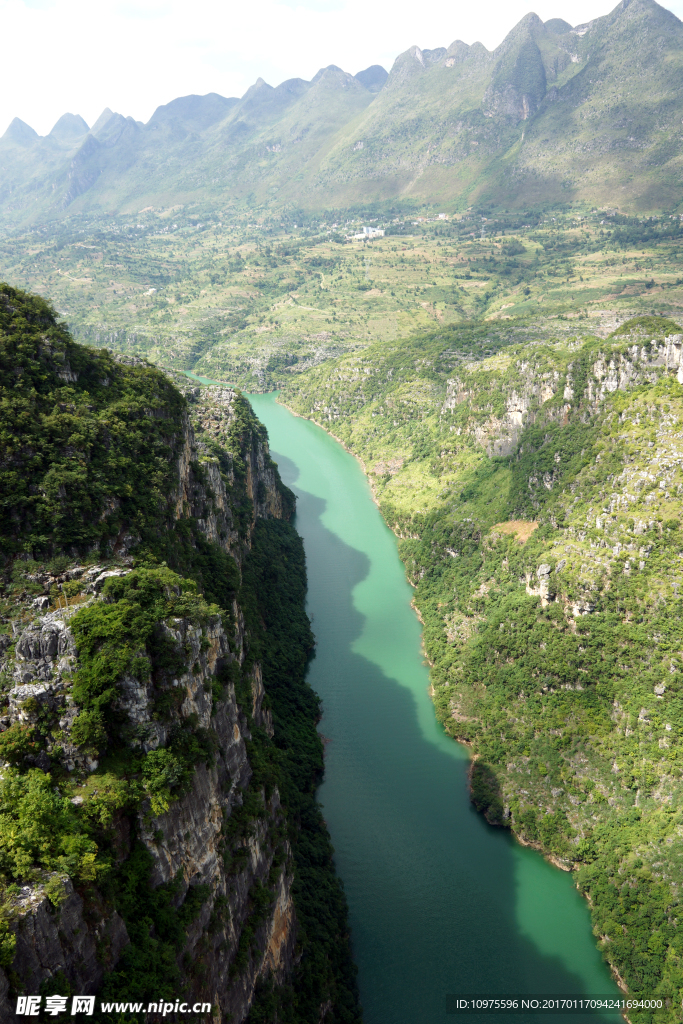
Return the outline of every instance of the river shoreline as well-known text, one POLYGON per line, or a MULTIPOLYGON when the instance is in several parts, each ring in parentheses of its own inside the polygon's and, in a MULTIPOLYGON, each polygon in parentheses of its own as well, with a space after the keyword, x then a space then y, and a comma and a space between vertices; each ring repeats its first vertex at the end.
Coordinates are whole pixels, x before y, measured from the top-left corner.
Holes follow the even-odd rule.
MULTIPOLYGON (((480 922, 486 919, 489 891, 496 878, 495 871, 486 875, 485 889, 475 899, 469 882, 462 888, 451 889, 454 868, 453 854, 462 861, 462 868, 480 873, 482 866, 479 855, 471 862, 472 852, 482 840, 486 849, 481 851, 487 859, 493 855, 495 862, 501 856, 494 851, 505 849, 495 837, 498 832, 502 840, 503 829, 490 830, 487 826, 481 833, 481 825, 475 827, 467 822, 484 822, 483 816, 472 811, 469 787, 465 773, 463 792, 464 803, 461 810, 456 833, 452 833, 453 823, 443 816, 443 811, 448 805, 443 788, 452 786, 454 776, 449 772, 443 772, 443 764, 436 773, 432 773, 428 787, 417 804, 406 803, 406 794, 414 784, 413 774, 403 777, 400 793, 401 815, 406 807, 415 806, 422 823, 414 838, 411 832, 406 832, 402 821, 399 847, 415 838, 419 852, 409 879, 397 874, 394 847, 385 851, 382 871, 373 884, 373 866, 379 851, 376 840, 363 852, 373 834, 378 813, 387 813, 381 786, 376 778, 376 767, 370 776, 374 781, 369 791, 374 801, 380 801, 376 810, 363 825, 354 801, 354 813, 350 819, 346 810, 349 789, 342 784, 342 792, 336 797, 335 792, 345 774, 340 775, 339 757, 343 757, 344 735, 330 735, 325 753, 330 752, 333 762, 328 771, 321 795, 326 808, 326 819, 330 822, 337 853, 339 872, 345 883, 353 916, 361 915, 361 932, 352 921, 356 936, 355 946, 360 971, 361 997, 369 1024, 410 1024, 424 1013, 425 1005, 432 1004, 430 1021, 441 1020, 442 1010, 432 1003, 437 990, 452 991, 452 981, 456 978, 464 979, 467 973, 463 967, 463 949, 459 948, 458 955, 449 974, 448 988, 443 988, 445 982, 437 983, 440 962, 447 963, 449 943, 439 942, 431 955, 424 959, 426 951, 419 942, 415 945, 414 937, 420 914, 406 930, 402 918, 400 926, 387 926, 394 900, 382 904, 381 916, 385 926, 369 944, 363 935, 369 936, 367 928, 377 929, 377 916, 374 910, 369 918, 364 909, 386 883, 387 875, 393 880, 390 889, 391 893, 400 893, 408 884, 411 889, 423 868, 424 850, 433 851, 441 846, 448 863, 448 869, 429 876, 428 890, 430 894, 442 891, 429 916, 428 935, 434 931, 434 923, 441 912, 443 899, 456 900, 455 905, 472 906, 474 915, 467 930, 469 938, 467 950, 476 948, 473 937, 480 929, 480 922), (408 945, 399 957, 400 969, 398 974, 391 974, 392 950, 398 951, 405 931, 408 945), (387 991, 403 992, 401 998, 395 997, 393 1014, 387 1018, 387 991), (412 966, 420 961, 421 967, 411 986, 409 979, 412 966), (414 992, 419 993, 419 1003, 409 1010, 414 992), (427 813, 427 808, 436 799, 436 804, 432 812, 427 813), (388 989, 380 977, 391 978, 388 989), (350 826, 353 838, 348 842, 350 826), (383 942, 385 954, 379 952, 383 942), (475 835, 484 838, 475 840, 475 835)), ((525 896, 521 897, 519 891, 519 878, 515 886, 511 877, 501 890, 499 898, 507 904, 511 898, 524 913, 531 914, 527 925, 536 939, 539 951, 545 948, 549 939, 554 958, 558 957, 575 971, 581 963, 580 976, 584 978, 584 990, 588 992, 604 992, 608 976, 607 965, 603 964, 601 970, 605 972, 604 980, 600 983, 598 967, 599 957, 586 923, 577 930, 577 921, 573 915, 578 911, 578 905, 585 906, 586 902, 568 878, 569 888, 552 880, 556 873, 567 878, 567 869, 556 863, 533 844, 522 842, 511 829, 507 828, 508 835, 515 839, 514 846, 521 850, 526 846, 532 847, 528 854, 514 858, 528 880, 525 896), (544 929, 543 920, 547 920, 551 905, 556 907, 552 921, 558 921, 557 913, 570 914, 558 932, 558 926, 553 925, 548 933, 544 929), (569 907, 562 902, 567 898, 560 893, 573 892, 578 902, 576 910, 569 911, 569 907), (539 883, 543 888, 542 911, 540 919, 536 908, 539 883), (552 878, 543 874, 547 869, 552 870, 552 878), (573 929, 571 941, 566 927, 573 929)), ((293 419, 311 422, 338 445, 345 454, 351 456, 362 471, 363 479, 370 487, 364 492, 371 497, 371 507, 375 508, 384 529, 388 525, 382 516, 373 480, 363 459, 321 423, 296 412, 277 396, 269 397, 270 393, 252 395, 260 407, 262 398, 267 400, 261 411, 257 413, 266 426, 271 423, 272 436, 278 436, 278 451, 294 461, 304 474, 303 492, 322 496, 317 479, 311 478, 309 466, 301 448, 319 451, 319 442, 315 441, 309 447, 307 439, 310 435, 296 433, 300 429, 291 430, 279 416, 274 419, 268 413, 269 406, 274 410, 278 406, 293 419), (292 446, 292 437, 298 439, 292 446)), ((468 745, 453 739, 439 725, 434 711, 432 682, 428 679, 425 686, 420 682, 414 692, 417 701, 425 700, 422 712, 422 729, 427 728, 430 734, 430 743, 434 743, 456 763, 462 758, 471 765, 475 759, 468 745), (459 749, 463 755, 454 752, 459 749)), ((337 495, 353 494, 352 477, 326 494, 327 508, 333 523, 346 515, 365 523, 363 531, 353 543, 358 551, 365 551, 374 530, 362 508, 362 502, 355 498, 351 507, 347 504, 345 512, 335 499, 337 495)), ((493 931, 487 933, 484 962, 492 966, 493 972, 490 990, 515 989, 519 976, 513 973, 506 983, 507 973, 499 967, 510 948, 509 941, 517 943, 516 933, 507 933, 509 937, 497 956, 493 950, 502 932, 498 925, 493 931)), ((393 585, 394 590, 382 591, 364 611, 372 619, 380 616, 395 605, 395 595, 408 582, 404 567, 393 543, 391 559, 395 558, 396 570, 400 575, 401 586, 397 575, 393 585)), ((334 662, 325 673, 311 682, 326 703, 332 698, 327 682, 329 671, 337 671, 338 665, 334 662)), ((424 669, 418 670, 420 662, 416 659, 413 677, 420 677, 429 663, 424 653, 423 632, 422 627, 414 638, 415 645, 419 644, 424 669)), ((299 509, 300 521, 299 531, 305 536, 311 525, 310 512, 304 503, 299 509)), ((533 989, 547 975, 539 960, 536 967, 528 977, 528 984, 533 989)), ((395 639, 397 650, 413 632, 407 622, 395 639)), ((331 449, 328 454, 323 451, 321 466, 336 465, 337 459, 331 449)), ((371 558, 375 558, 375 550, 385 547, 381 533, 374 536, 371 558)), ((412 598, 408 601, 411 613, 421 626, 425 625, 412 598)), ((392 697, 388 708, 394 716, 403 704, 392 697)), ((199 384, 232 387, 228 382, 219 382, 204 378, 199 384)), ((315 662, 320 673, 325 657, 324 643, 315 662)), ((612 968, 611 974, 615 984, 624 992, 622 980, 612 968)), ((317 559, 319 567, 319 555, 313 548, 310 552, 312 573, 317 559)), ((537 961, 525 954, 525 967, 530 970, 537 961)), ((450 914, 441 926, 447 930, 443 935, 450 934, 450 914)), ((566 984, 554 985, 555 991, 570 991, 566 984)), ((355 704, 351 709, 352 721, 356 720, 359 710, 355 704)), ((372 759, 376 757, 377 736, 372 744, 372 759)), ((392 536, 402 539, 400 534, 390 528, 392 536)), ((400 680, 404 672, 402 668, 394 678, 400 680)), ((411 849, 409 845, 402 853, 409 856, 411 849)), ((337 631, 337 617, 335 616, 333 633, 337 631)), ((394 669, 389 669, 388 676, 395 676, 394 669)), ((469 984, 468 991, 477 991, 469 984)), ((422 754, 418 763, 422 769, 422 754)), ((621 1017, 629 1020, 624 1012, 621 1017)), ((323 475, 329 475, 326 467, 323 475)), ((338 536, 338 527, 333 527, 338 536)))
POLYGON ((375 487, 370 474, 361 456, 354 452, 347 446, 345 442, 316 420, 298 413, 284 402, 280 400, 279 393, 276 402, 287 410, 291 414, 296 417, 314 423, 322 429, 339 444, 350 455, 359 463, 368 481, 373 501, 379 510, 380 508, 376 494, 375 487))
MULTIPOLYGON (((381 510, 372 478, 362 457, 350 449, 343 440, 338 437, 322 423, 310 417, 301 415, 280 399, 279 393, 276 402, 297 418, 316 424, 338 443, 350 455, 355 459, 360 466, 369 485, 372 500, 381 514, 381 510)), ((505 829, 521 847, 530 848, 554 868, 572 876, 580 865, 569 865, 544 849, 539 843, 524 839, 510 825, 504 825, 505 829)), ((471 767, 477 759, 477 755, 472 752, 472 745, 452 736, 452 740, 467 750, 470 761, 470 768, 468 772, 468 786, 471 798, 471 767)), ((628 990, 618 971, 608 959, 607 962, 611 975, 622 992, 628 995, 628 990)), ((413 598, 410 605, 423 628, 425 624, 413 598)), ((590 907, 590 900, 582 892, 573 876, 574 887, 590 907)), ((421 648, 426 663, 433 667, 425 652, 421 632, 421 648)), ((435 693, 431 680, 428 690, 432 704, 435 693)), ((401 539, 397 533, 393 530, 382 515, 382 519, 396 537, 401 539)), ((624 1011, 621 1015, 626 1021, 630 1020, 624 1011)), ((406 575, 407 582, 415 588, 406 575)))

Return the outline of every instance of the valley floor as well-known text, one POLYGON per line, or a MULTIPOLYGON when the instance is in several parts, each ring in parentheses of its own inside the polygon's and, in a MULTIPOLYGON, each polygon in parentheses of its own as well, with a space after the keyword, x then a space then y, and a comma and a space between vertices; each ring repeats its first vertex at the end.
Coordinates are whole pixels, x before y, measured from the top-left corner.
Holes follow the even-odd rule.
POLYGON ((172 232, 159 212, 146 213, 139 225, 90 225, 59 238, 5 238, 3 259, 16 279, 57 294, 57 304, 82 339, 161 363, 175 373, 233 382, 249 391, 279 390, 286 407, 319 423, 363 461, 383 516, 400 540, 400 551, 422 620, 438 716, 451 736, 472 746, 472 799, 490 821, 505 826, 576 874, 577 883, 591 901, 596 941, 630 992, 669 999, 667 1012, 634 1014, 632 1020, 673 1020, 683 992, 683 949, 677 925, 683 872, 683 660, 681 588, 683 464, 681 228, 677 220, 559 212, 530 217, 465 215, 446 223, 385 216, 386 235, 367 244, 344 240, 354 226, 304 224, 294 234, 266 221, 259 227, 203 221, 179 212, 172 232))

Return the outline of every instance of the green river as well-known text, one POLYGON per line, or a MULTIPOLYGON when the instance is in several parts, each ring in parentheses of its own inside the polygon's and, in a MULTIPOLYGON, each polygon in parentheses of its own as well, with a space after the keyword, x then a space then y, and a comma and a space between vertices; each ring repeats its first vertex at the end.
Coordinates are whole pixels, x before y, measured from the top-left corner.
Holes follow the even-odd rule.
MULTIPOLYGON (((394 536, 382 520, 359 463, 317 425, 288 413, 273 394, 249 396, 255 411, 269 431, 272 452, 285 482, 298 495, 296 525, 305 542, 309 580, 308 607, 318 645, 308 678, 325 706, 320 728, 326 742, 326 778, 319 795, 335 847, 337 868, 346 890, 365 1024, 427 1024, 548 1021, 596 1021, 596 1016, 507 1015, 449 1016, 445 1010, 446 994, 619 994, 594 944, 588 907, 575 889, 571 876, 549 865, 540 855, 517 844, 506 831, 489 826, 470 804, 467 788, 468 751, 445 735, 435 718, 417 621, 394 536)), ((598 1019, 620 1021, 615 1012, 598 1019)))

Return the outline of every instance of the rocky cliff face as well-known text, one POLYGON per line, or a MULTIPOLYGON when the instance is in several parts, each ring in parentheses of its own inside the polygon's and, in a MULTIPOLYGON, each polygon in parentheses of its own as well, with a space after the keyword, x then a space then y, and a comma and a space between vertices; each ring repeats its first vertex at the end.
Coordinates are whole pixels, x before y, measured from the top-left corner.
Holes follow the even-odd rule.
POLYGON ((624 349, 596 351, 584 366, 564 355, 544 353, 538 360, 527 358, 508 362, 501 381, 501 356, 475 364, 469 370, 449 380, 441 413, 452 413, 462 406, 469 409, 468 423, 464 428, 491 456, 507 456, 515 451, 523 431, 539 417, 559 419, 566 423, 578 398, 583 400, 587 410, 595 413, 607 395, 619 390, 627 391, 641 384, 654 383, 664 374, 676 374, 679 383, 683 383, 683 364, 681 358, 683 335, 675 334, 664 338, 631 345, 624 349), (578 374, 585 377, 585 392, 575 395, 575 383, 578 374), (488 385, 495 375, 497 400, 495 409, 488 385))
MULTIPOLYGON (((200 963, 202 972, 188 972, 184 980, 197 1001, 212 1001, 215 1020, 241 1021, 247 1015, 257 979, 272 977, 278 982, 292 965, 297 923, 291 895, 292 876, 287 845, 275 838, 284 823, 277 789, 263 800, 263 811, 248 834, 230 838, 225 831, 235 810, 242 807, 252 774, 245 743, 251 736, 246 716, 237 703, 232 682, 217 704, 210 693, 219 671, 244 659, 243 622, 235 605, 235 629, 228 635, 218 614, 202 628, 182 618, 163 624, 164 633, 184 656, 183 670, 170 683, 183 697, 176 715, 212 732, 218 747, 213 766, 198 765, 188 791, 160 814, 154 814, 147 799, 137 811, 137 832, 153 859, 152 885, 180 881, 176 898, 180 906, 191 886, 208 887, 199 915, 190 925, 183 951, 194 969, 200 963), (236 972, 234 965, 244 928, 252 914, 253 886, 270 888, 269 912, 258 921, 244 962, 236 972)), ((129 939, 122 919, 91 892, 86 903, 66 877, 55 906, 46 893, 46 882, 24 886, 11 902, 17 945, 10 972, 28 992, 37 992, 42 984, 62 972, 79 993, 97 992, 106 968, 114 968, 129 939)), ((69 740, 70 727, 77 713, 62 675, 68 658, 72 669, 79 667, 66 611, 51 613, 23 629, 15 646, 17 676, 24 680, 10 691, 8 712, 2 724, 31 722, 47 714, 59 719, 64 761, 70 771, 86 773, 98 765, 69 740)), ((135 744, 146 752, 164 746, 176 720, 161 723, 154 718, 152 681, 122 677, 118 705, 136 732, 135 744)), ((263 686, 258 663, 250 672, 253 697, 249 711, 255 724, 272 731, 268 713, 262 710, 263 686)), ((10 1014, 7 978, 0 974, 0 991, 6 991, 0 1010, 10 1014)), ((129 840, 128 824, 119 837, 124 848, 129 840)), ((49 758, 44 755, 39 767, 49 768, 49 758)))
MULTIPOLYGON (((288 522, 295 504, 269 456, 266 432, 243 397, 231 388, 197 389, 141 361, 76 345, 47 302, 0 283, 0 709, 0 1020, 13 1018, 17 995, 94 995, 107 1002, 147 1004, 179 999, 211 1005, 213 1022, 289 1019, 293 1005, 299 1021, 343 1020, 352 1024, 360 1019, 344 896, 334 871, 331 842, 314 796, 324 771, 322 744, 316 730, 320 702, 304 678, 313 637, 305 610, 306 570, 302 541, 288 522)), ((144 1009, 125 1019, 155 1020, 144 1009)))
MULTIPOLYGON (((217 386, 205 388, 191 386, 177 374, 173 374, 173 379, 189 403, 192 423, 188 419, 179 464, 179 488, 176 498, 176 516, 186 504, 195 512, 201 511, 195 496, 196 481, 192 473, 193 462, 199 457, 207 479, 208 490, 213 494, 214 504, 205 520, 200 517, 201 528, 207 538, 223 545, 239 560, 239 548, 226 487, 234 488, 241 483, 252 506, 252 515, 247 533, 248 537, 257 518, 290 518, 292 507, 278 483, 277 471, 271 459, 265 434, 249 429, 241 453, 235 452, 233 435, 238 424, 242 400, 233 388, 217 386)), ((200 486, 197 493, 201 503, 203 492, 200 486)))
MULTIPOLYGON (((262 706, 265 694, 260 663, 246 664, 246 626, 237 600, 227 614, 213 613, 200 623, 184 615, 159 622, 158 633, 175 657, 173 670, 160 676, 153 663, 146 673, 124 673, 117 682, 116 712, 125 722, 132 750, 147 753, 165 748, 179 723, 212 737, 213 757, 196 767, 188 788, 163 808, 146 797, 131 819, 120 817, 116 839, 120 860, 129 855, 134 831, 152 858, 151 886, 174 884, 174 904, 181 908, 191 890, 202 894, 199 912, 189 924, 180 955, 182 988, 198 1001, 211 1001, 214 1021, 244 1021, 259 979, 281 981, 292 967, 298 927, 291 892, 292 866, 278 790, 250 787, 252 772, 246 745, 254 726, 273 735, 271 712, 262 706), (159 716, 159 693, 170 694, 173 714, 159 716), (234 678, 241 677, 247 706, 237 703, 234 678), (244 817, 245 799, 258 806, 244 817)), ((134 573, 130 551, 141 540, 133 527, 118 536, 113 558, 90 566, 70 564, 59 571, 37 568, 26 582, 36 596, 19 595, 0 668, 10 684, 0 728, 41 728, 48 738, 43 750, 26 762, 46 772, 57 765, 73 780, 81 780, 71 801, 78 808, 93 791, 88 776, 98 768, 98 758, 71 734, 81 709, 71 691, 81 662, 70 622, 84 608, 113 599, 105 584, 134 573)), ((169 502, 173 522, 195 519, 201 534, 241 563, 248 552, 257 520, 288 517, 292 506, 269 455, 266 437, 235 390, 190 390, 192 416, 185 414, 177 450, 177 484, 169 502)), ((95 887, 79 892, 66 874, 35 875, 14 893, 8 906, 17 949, 7 973, 0 970, 0 1018, 9 1020, 15 1011, 11 996, 22 991, 33 993, 63 975, 75 993, 98 993, 106 971, 115 970, 130 941, 125 923, 95 887)))
MULTIPOLYGON (((229 1020, 243 1020, 248 1012, 257 979, 272 976, 278 981, 292 964, 296 933, 296 921, 291 892, 291 873, 286 846, 279 848, 274 834, 283 824, 278 791, 263 799, 263 817, 257 818, 249 834, 232 842, 226 837, 225 827, 236 808, 241 808, 252 774, 244 741, 251 738, 246 717, 236 702, 234 685, 229 684, 226 695, 212 708, 211 685, 221 664, 239 663, 244 654, 237 607, 238 624, 234 636, 228 637, 217 615, 203 630, 181 619, 167 625, 168 634, 180 649, 188 651, 185 674, 177 680, 184 697, 178 714, 185 719, 194 717, 204 729, 212 729, 219 747, 213 767, 200 765, 195 772, 190 790, 163 813, 151 816, 148 803, 139 813, 140 837, 154 859, 152 884, 168 883, 182 877, 181 899, 189 886, 208 886, 211 892, 189 930, 184 953, 203 969, 191 986, 192 995, 200 1002, 209 992, 212 1003, 229 1020), (244 928, 252 911, 250 895, 255 885, 270 887, 273 897, 268 914, 258 924, 245 964, 236 972, 233 966, 244 928), (237 653, 230 654, 231 639, 237 653)), ((261 710, 260 666, 255 666, 251 675, 255 724, 268 727, 269 722, 261 710)), ((137 718, 145 726, 149 721, 147 709, 137 709, 137 718)), ((147 742, 155 743, 155 731, 147 742)))

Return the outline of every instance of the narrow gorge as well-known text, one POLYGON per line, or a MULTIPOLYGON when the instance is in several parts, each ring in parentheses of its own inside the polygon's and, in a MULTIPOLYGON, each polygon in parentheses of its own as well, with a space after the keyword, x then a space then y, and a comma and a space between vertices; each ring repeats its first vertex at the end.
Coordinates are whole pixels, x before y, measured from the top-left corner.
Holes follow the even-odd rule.
MULTIPOLYGON (((76 346, 43 299, 0 287, 1 570, 0 867, 0 1018, 11 1020, 18 996, 95 994, 103 1001, 210 1005, 211 1021, 312 1020, 355 1022, 359 1013, 343 893, 333 869, 331 843, 314 795, 323 773, 322 745, 316 731, 320 702, 303 677, 315 643, 305 611, 306 573, 303 546, 291 524, 295 503, 269 454, 267 434, 238 391, 177 386, 150 364, 76 346)), ((116 1011, 101 1020, 157 1019, 155 1014, 116 1011)))
POLYGON ((305 374, 282 390, 279 401, 338 436, 349 451, 362 459, 383 517, 399 539, 399 551, 421 619, 435 711, 447 734, 468 746, 473 757, 469 780, 473 804, 492 825, 505 828, 569 873, 590 906, 595 942, 621 988, 633 998, 661 997, 662 1007, 629 1010, 629 1021, 676 1021, 680 1014, 681 940, 683 721, 681 657, 681 495, 683 491, 681 326, 665 316, 640 316, 591 334, 576 325, 514 332, 489 323, 464 323, 343 356, 305 374))

